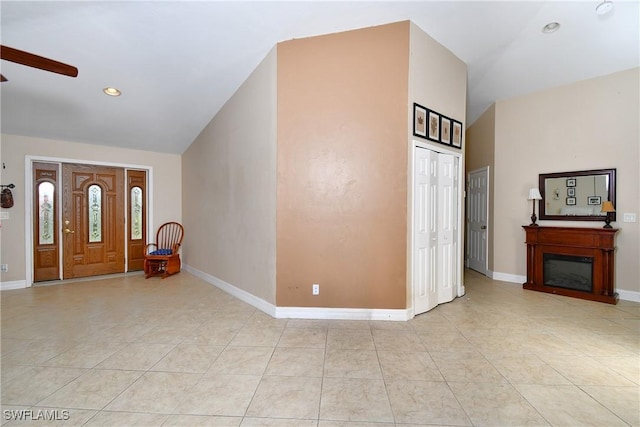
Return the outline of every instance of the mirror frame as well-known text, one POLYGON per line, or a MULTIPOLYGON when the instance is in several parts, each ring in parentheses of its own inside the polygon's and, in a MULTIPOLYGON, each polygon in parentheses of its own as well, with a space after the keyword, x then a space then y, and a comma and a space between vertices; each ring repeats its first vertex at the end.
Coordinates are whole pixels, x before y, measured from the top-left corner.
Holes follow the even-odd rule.
MULTIPOLYGON (((545 185, 546 179, 553 178, 568 178, 581 176, 600 175, 608 175, 609 181, 608 199, 613 202, 614 209, 617 207, 616 200, 616 168, 602 169, 580 171, 553 173, 539 174, 539 188, 542 198, 539 202, 538 206, 539 216, 539 220, 553 220, 576 221, 600 221, 604 222, 604 216, 561 215, 549 215, 545 214, 544 207, 546 206, 545 185)), ((612 221, 616 221, 616 211, 609 214, 612 221)))

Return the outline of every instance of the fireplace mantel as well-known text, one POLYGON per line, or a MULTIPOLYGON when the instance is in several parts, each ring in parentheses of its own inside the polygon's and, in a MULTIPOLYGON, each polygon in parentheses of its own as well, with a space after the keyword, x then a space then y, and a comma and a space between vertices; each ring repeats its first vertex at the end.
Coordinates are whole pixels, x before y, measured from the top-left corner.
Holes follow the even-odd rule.
POLYGON ((527 255, 527 282, 523 284, 523 288, 538 291, 614 304, 618 302, 618 295, 615 291, 614 271, 615 237, 618 229, 610 228, 547 227, 541 226, 523 226, 526 233, 527 255), (593 267, 592 276, 592 286, 590 291, 577 290, 545 284, 544 273, 544 254, 551 254, 591 258, 593 267))

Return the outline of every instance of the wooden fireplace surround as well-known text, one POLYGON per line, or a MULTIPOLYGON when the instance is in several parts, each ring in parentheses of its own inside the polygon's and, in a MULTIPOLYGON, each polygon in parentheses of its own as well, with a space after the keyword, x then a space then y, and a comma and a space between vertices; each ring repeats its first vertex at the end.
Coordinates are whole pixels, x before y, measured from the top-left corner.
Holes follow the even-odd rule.
POLYGON ((541 226, 523 226, 526 233, 527 257, 527 281, 523 284, 523 288, 538 291, 602 302, 617 305, 618 295, 615 291, 614 272, 615 237, 618 229, 610 228, 545 227, 541 226), (591 292, 568 289, 544 285, 543 277, 543 257, 546 253, 593 258, 593 286, 591 292))

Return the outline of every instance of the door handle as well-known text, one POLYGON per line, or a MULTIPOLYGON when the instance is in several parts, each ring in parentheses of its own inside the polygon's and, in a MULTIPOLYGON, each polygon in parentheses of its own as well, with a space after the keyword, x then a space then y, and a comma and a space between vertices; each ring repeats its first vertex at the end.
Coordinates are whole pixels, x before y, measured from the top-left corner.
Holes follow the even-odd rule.
POLYGON ((70 223, 69 219, 64 221, 65 227, 63 230, 64 233, 67 234, 72 234, 76 232, 74 230, 70 230, 68 227, 70 223))
POLYGON ((486 225, 482 225, 480 228, 483 230, 484 230, 488 227, 486 225))

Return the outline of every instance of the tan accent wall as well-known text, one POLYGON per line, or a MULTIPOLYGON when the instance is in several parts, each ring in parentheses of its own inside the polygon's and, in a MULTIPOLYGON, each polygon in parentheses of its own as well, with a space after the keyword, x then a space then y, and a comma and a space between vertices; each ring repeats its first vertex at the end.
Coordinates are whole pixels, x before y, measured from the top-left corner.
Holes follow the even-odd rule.
POLYGON ((190 266, 252 294, 275 305, 276 153, 276 49, 274 48, 195 140, 182 157, 183 214, 186 230, 193 235, 184 249, 184 254, 190 266))
POLYGON ((406 306, 407 132, 409 21, 371 28, 284 42, 278 45, 277 264, 277 306, 372 308, 399 309, 406 306), (320 283, 320 296, 311 296, 313 283, 320 283))
MULTIPOLYGON (((530 223, 531 202, 527 200, 528 190, 538 185, 538 174, 543 173, 608 168, 617 168, 617 222, 611 224, 620 230, 617 236, 616 267, 616 285, 618 289, 636 292, 640 292, 640 232, 639 223, 622 223, 623 212, 640 213, 639 169, 640 151, 640 67, 629 70, 503 101, 496 102, 495 155, 495 223, 500 225, 495 230, 495 271, 521 275, 526 275, 524 235, 521 226, 530 223)), ((540 221, 540 225, 552 225, 586 227, 603 227, 602 222, 540 221)))
POLYGON ((489 184, 488 188, 489 194, 489 208, 487 242, 488 249, 487 258, 488 270, 494 271, 494 235, 495 231, 494 222, 494 214, 495 192, 494 188, 495 154, 495 104, 492 104, 466 131, 466 173, 485 167, 489 166, 489 184))
MULTIPOLYGON (((1 170, 2 183, 13 183, 17 186, 13 191, 15 205, 7 211, 11 218, 7 220, 2 220, 0 252, 1 264, 9 264, 9 272, 0 274, 0 281, 5 282, 25 280, 26 265, 25 254, 26 248, 25 231, 29 224, 25 222, 25 156, 40 156, 50 158, 76 160, 80 162, 105 162, 109 163, 148 166, 153 167, 153 219, 155 226, 171 220, 182 221, 182 216, 180 175, 181 171, 180 155, 151 152, 121 148, 28 137, 2 134, 0 144, 1 160, 7 167, 1 170)), ((187 230, 185 245, 190 237, 187 230)), ((150 234, 155 234, 154 229, 150 234)))

